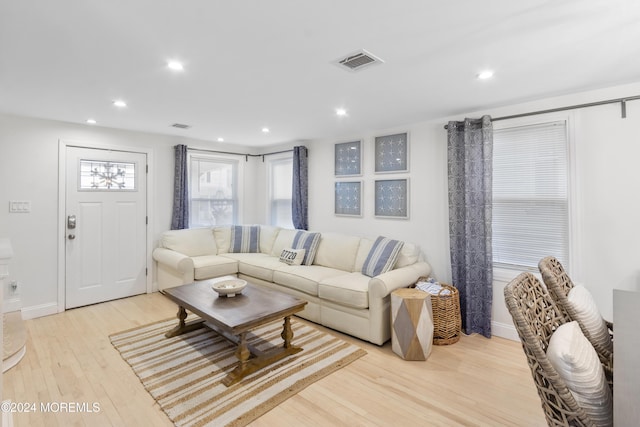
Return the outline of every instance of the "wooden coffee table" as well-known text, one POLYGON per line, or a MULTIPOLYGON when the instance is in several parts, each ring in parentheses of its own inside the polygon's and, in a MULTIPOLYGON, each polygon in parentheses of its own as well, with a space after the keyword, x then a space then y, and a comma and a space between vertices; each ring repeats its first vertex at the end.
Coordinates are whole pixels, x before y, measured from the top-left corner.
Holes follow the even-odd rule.
POLYGON ((179 306, 177 315, 179 322, 175 328, 165 334, 167 338, 175 336, 207 326, 237 345, 236 356, 239 361, 238 366, 223 379, 223 384, 227 387, 236 383, 246 376, 289 355, 300 352, 302 348, 290 344, 293 337, 290 321, 290 316, 302 310, 307 302, 281 292, 261 288, 249 283, 242 292, 233 297, 220 297, 211 287, 213 282, 235 278, 228 276, 175 287, 164 290, 164 294, 179 306), (279 319, 284 319, 282 335, 284 342, 283 347, 277 347, 264 351, 247 344, 247 334, 253 329, 279 319), (187 309, 201 318, 190 322, 185 322, 187 315, 187 309))

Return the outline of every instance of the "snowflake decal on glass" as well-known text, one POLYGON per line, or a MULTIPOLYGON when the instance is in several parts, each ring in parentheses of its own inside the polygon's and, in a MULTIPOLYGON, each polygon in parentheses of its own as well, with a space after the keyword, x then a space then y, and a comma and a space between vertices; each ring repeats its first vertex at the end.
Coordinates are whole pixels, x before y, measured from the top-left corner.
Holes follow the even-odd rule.
POLYGON ((335 182, 335 215, 361 216, 362 187, 362 181, 356 182, 335 182))
POLYGON ((375 172, 404 172, 408 171, 408 142, 407 133, 401 133, 392 135, 377 137, 375 139, 375 172))
POLYGON ((408 218, 408 179, 396 179, 392 180, 375 180, 375 215, 382 217, 408 218))
POLYGON ((350 176, 348 175, 356 176, 361 174, 361 141, 354 141, 343 143, 335 144, 335 175, 338 176, 350 176))
POLYGON ((135 190, 135 163, 114 162, 106 161, 80 160, 80 177, 79 188, 82 190, 135 190))

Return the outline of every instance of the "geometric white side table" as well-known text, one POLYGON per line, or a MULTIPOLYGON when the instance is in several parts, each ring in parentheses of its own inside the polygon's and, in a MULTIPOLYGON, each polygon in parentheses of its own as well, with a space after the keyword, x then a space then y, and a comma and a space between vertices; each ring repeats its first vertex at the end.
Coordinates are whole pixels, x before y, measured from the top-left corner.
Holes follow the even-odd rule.
POLYGON ((402 288, 392 291, 391 296, 391 316, 392 350, 399 356, 406 360, 426 360, 430 354, 432 347, 434 330, 431 299, 431 294, 414 288, 402 288))

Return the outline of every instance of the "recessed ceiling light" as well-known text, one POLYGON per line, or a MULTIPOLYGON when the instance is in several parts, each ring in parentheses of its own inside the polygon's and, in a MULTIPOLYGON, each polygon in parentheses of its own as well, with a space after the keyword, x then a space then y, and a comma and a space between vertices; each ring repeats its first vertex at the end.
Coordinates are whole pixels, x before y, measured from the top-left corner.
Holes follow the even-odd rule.
POLYGON ((262 130, 263 133, 269 133, 270 131, 271 130, 267 127, 263 127, 262 130))
POLYGON ((172 70, 177 71, 183 71, 184 69, 183 65, 181 62, 175 61, 170 61, 167 63, 167 67, 172 70))
POLYGON ((95 124, 97 123, 95 119, 90 118, 86 120, 86 123, 89 124, 95 124))
POLYGON ((219 142, 224 142, 224 138, 220 137, 218 137, 217 140, 219 142))
POLYGON ((113 103, 114 106, 118 107, 123 108, 127 106, 126 102, 125 102, 122 100, 114 100, 113 103))
POLYGON ((343 108, 337 108, 335 111, 337 116, 345 116, 347 115, 347 111, 343 108))
POLYGON ((486 70, 481 72, 475 77, 482 80, 487 79, 493 77, 494 73, 492 70, 486 70))

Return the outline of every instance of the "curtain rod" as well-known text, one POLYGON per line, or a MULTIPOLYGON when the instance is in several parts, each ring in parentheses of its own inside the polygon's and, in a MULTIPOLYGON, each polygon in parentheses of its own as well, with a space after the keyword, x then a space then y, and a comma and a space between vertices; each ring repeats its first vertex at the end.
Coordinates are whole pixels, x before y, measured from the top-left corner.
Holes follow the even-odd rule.
MULTIPOLYGON (((497 121, 530 116, 576 109, 597 106, 608 104, 617 103, 621 103, 621 117, 626 119, 626 102, 640 99, 640 95, 628 97, 613 99, 588 103, 550 109, 518 114, 494 118, 491 119, 492 122, 497 121)), ((444 129, 448 129, 448 125, 444 125, 444 129)))
POLYGON ((213 153, 220 154, 243 156, 245 157, 245 161, 248 161, 248 157, 262 157, 264 162, 264 157, 266 156, 285 153, 289 152, 293 152, 293 149, 279 151, 266 153, 262 154, 256 154, 240 153, 223 151, 204 149, 195 148, 191 148, 187 147, 187 150, 192 151, 196 151, 213 153))

